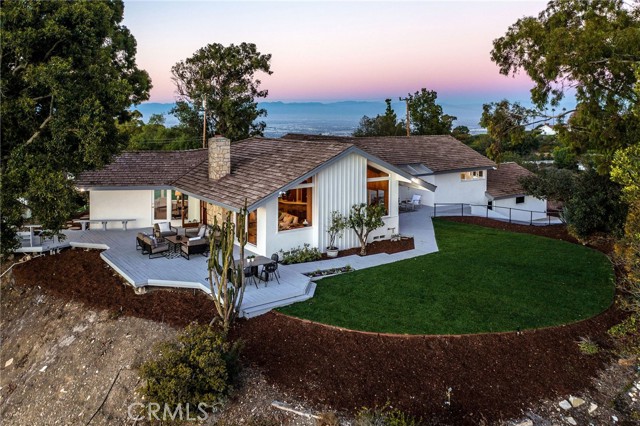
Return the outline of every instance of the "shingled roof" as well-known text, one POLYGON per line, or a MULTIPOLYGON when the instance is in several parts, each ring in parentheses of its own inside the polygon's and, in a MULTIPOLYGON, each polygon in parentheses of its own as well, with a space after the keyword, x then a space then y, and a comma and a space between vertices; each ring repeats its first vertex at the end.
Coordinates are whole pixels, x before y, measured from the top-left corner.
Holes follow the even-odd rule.
POLYGON ((242 208, 246 198, 248 207, 278 191, 293 182, 309 175, 317 168, 350 149, 354 145, 342 143, 306 142, 302 150, 299 141, 261 138, 251 138, 231 144, 231 173, 216 181, 208 180, 208 162, 204 162, 188 173, 176 180, 172 185, 188 193, 192 193, 209 201, 233 208, 242 208))
POLYGON ((343 137, 299 134, 287 134, 282 137, 286 139, 312 141, 339 141, 353 144, 368 153, 396 166, 423 164, 434 174, 449 172, 482 169, 489 169, 495 167, 495 163, 449 135, 380 137, 343 137))
POLYGON ((199 164, 207 160, 207 149, 198 149, 196 150, 174 151, 135 151, 125 152, 115 158, 113 162, 101 169, 82 173, 76 181, 76 186, 81 189, 90 189, 94 187, 111 187, 115 188, 124 187, 166 187, 185 173, 194 168, 199 164))
MULTIPOLYGON (((252 138, 231 143, 231 172, 218 180, 210 180, 208 173, 208 149, 181 151, 144 151, 126 152, 115 158, 113 162, 102 169, 81 174, 76 181, 77 188, 88 190, 96 189, 139 188, 173 188, 215 204, 232 209, 241 209, 246 201, 250 207, 279 191, 285 190, 312 175, 335 159, 352 152, 365 156, 372 155, 344 140, 337 141, 327 140, 318 141, 310 140, 252 138)), ((398 173, 409 179, 411 175, 397 168, 398 173)), ((378 159, 381 164, 394 169, 394 165, 378 159)), ((423 181, 422 187, 436 189, 433 185, 423 181)))
POLYGON ((533 173, 516 163, 501 163, 495 170, 491 169, 487 171, 487 193, 495 199, 506 198, 525 195, 525 191, 519 181, 520 178, 533 175, 533 173))

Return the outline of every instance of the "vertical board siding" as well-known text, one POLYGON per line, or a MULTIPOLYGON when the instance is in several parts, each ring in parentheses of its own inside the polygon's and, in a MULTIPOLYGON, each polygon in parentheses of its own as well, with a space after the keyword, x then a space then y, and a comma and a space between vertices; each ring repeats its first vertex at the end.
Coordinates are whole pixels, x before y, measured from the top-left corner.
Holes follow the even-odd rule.
MULTIPOLYGON (((335 210, 347 215, 352 205, 358 203, 366 202, 366 170, 367 162, 366 158, 352 154, 323 170, 318 174, 316 180, 318 213, 316 227, 318 234, 318 246, 323 252, 328 244, 328 235, 326 231, 329 224, 331 212, 335 210)), ((359 246, 359 242, 354 232, 347 229, 336 242, 340 249, 344 249, 359 246)))

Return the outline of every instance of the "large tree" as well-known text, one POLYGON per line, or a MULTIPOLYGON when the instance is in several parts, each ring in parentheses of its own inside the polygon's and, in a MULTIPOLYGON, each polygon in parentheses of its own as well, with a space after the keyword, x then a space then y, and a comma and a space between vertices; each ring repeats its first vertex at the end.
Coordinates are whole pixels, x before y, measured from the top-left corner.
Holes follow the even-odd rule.
POLYGON ((130 119, 129 106, 147 99, 150 86, 149 75, 135 64, 136 41, 127 28, 121 25, 124 8, 123 1, 77 2, 25 1, 10 0, 3 2, 0 12, 2 31, 1 58, 1 89, 0 124, 2 128, 1 164, 2 238, 1 247, 3 255, 16 246, 15 231, 24 224, 22 214, 27 203, 35 219, 45 228, 57 233, 76 206, 77 195, 74 188, 73 177, 84 170, 101 167, 127 143, 115 124, 130 119))
POLYGON ((391 105, 391 99, 385 99, 386 107, 384 116, 379 114, 373 118, 364 115, 360 121, 359 125, 352 135, 358 137, 377 136, 400 136, 405 134, 405 121, 398 121, 397 116, 391 105))
POLYGON ((242 139, 255 135, 262 135, 266 124, 262 122, 255 122, 259 117, 266 116, 266 110, 258 108, 255 98, 266 98, 269 91, 260 89, 261 81, 256 77, 256 73, 272 74, 270 67, 271 55, 258 52, 255 44, 247 43, 225 46, 215 43, 206 46, 195 52, 193 56, 177 63, 172 69, 172 73, 179 97, 176 108, 172 112, 186 125, 202 128, 203 121, 199 114, 204 105, 206 114, 208 134, 220 134, 232 140, 242 139))
POLYGON ((488 134, 492 138, 492 142, 486 152, 487 156, 495 161, 500 162, 505 151, 514 151, 516 147, 523 144, 527 136, 526 125, 535 115, 535 111, 522 106, 517 102, 512 103, 505 99, 499 102, 494 102, 483 105, 483 111, 481 116, 480 125, 487 129, 488 134))
POLYGON ((601 155, 600 170, 607 171, 614 152, 636 142, 640 136, 640 119, 632 114, 632 109, 640 100, 634 89, 637 79, 633 67, 640 61, 640 10, 637 0, 631 5, 622 0, 559 0, 549 2, 547 8, 536 17, 527 17, 520 19, 510 27, 505 35, 495 40, 491 57, 498 65, 503 75, 514 75, 523 70, 533 81, 535 86, 531 89, 531 100, 541 112, 549 105, 554 106, 569 92, 574 93, 578 105, 575 111, 563 111, 560 115, 572 115, 567 121, 568 126, 560 125, 560 138, 577 151, 595 150, 601 155))
POLYGON ((419 91, 416 91, 413 95, 409 94, 407 98, 410 115, 411 133, 415 135, 437 135, 450 134, 453 122, 457 117, 444 114, 441 106, 436 103, 437 97, 437 92, 423 88, 419 91))

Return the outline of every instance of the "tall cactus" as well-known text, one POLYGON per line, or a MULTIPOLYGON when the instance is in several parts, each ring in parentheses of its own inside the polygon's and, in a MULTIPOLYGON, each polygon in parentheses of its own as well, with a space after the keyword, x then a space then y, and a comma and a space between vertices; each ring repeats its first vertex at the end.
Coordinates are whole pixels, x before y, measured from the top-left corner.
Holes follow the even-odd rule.
POLYGON ((247 239, 246 225, 247 213, 246 206, 237 213, 237 225, 232 222, 232 213, 228 212, 224 221, 219 225, 217 217, 214 217, 214 223, 211 228, 210 245, 210 253, 208 261, 208 272, 211 294, 215 305, 217 318, 222 322, 224 330, 228 331, 233 321, 237 318, 242 301, 245 287, 244 266, 244 249, 247 239), (236 237, 239 245, 239 262, 234 261, 234 248, 236 237))

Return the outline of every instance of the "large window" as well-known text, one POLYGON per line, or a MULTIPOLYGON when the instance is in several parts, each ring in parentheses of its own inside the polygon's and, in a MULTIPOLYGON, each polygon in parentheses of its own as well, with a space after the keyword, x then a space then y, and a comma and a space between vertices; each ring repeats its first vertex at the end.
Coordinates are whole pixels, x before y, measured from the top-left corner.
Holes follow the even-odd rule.
POLYGON ((311 177, 297 186, 287 191, 281 195, 278 201, 278 230, 280 231, 304 227, 312 225, 312 204, 313 182, 311 177))
POLYGON ((384 172, 369 165, 367 167, 367 196, 368 204, 371 205, 375 204, 382 205, 385 209, 387 215, 389 211, 389 174, 384 172))

